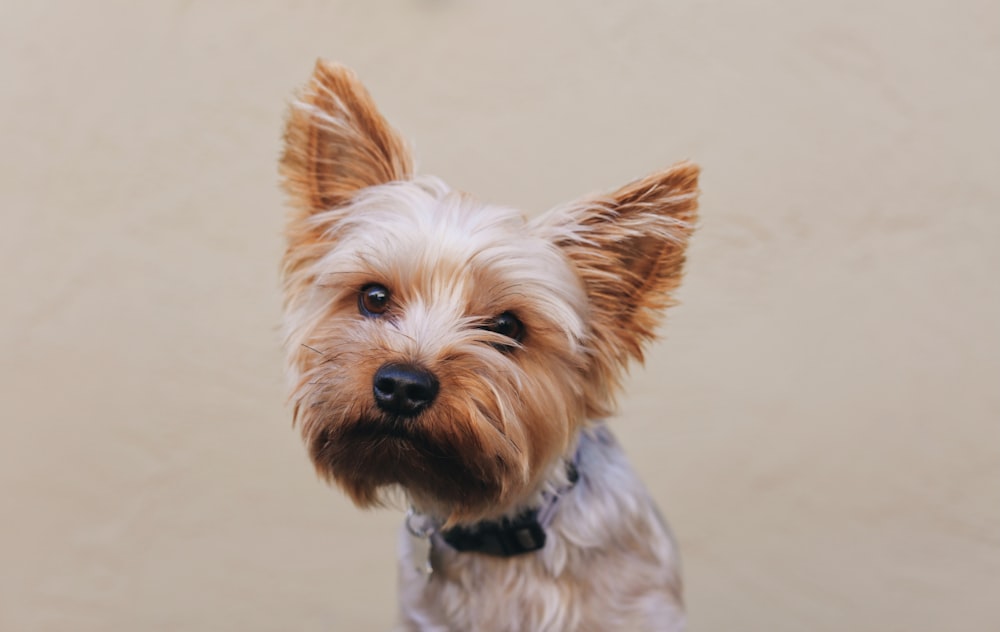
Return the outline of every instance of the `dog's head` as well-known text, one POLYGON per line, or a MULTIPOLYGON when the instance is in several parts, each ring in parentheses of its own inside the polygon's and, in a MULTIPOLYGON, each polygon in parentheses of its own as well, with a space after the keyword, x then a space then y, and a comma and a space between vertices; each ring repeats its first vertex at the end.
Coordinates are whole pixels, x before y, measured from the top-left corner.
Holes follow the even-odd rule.
POLYGON ((607 414, 628 360, 640 358, 679 279, 696 209, 698 167, 686 162, 628 185, 611 194, 567 205, 532 221, 515 211, 481 203, 433 179, 413 176, 410 156, 403 141, 381 116, 364 88, 347 68, 320 61, 308 85, 291 107, 281 170, 293 204, 284 259, 285 331, 295 417, 319 474, 339 484, 361 507, 379 503, 385 490, 401 486, 420 505, 463 522, 500 513, 525 500, 570 446, 585 419, 607 414))

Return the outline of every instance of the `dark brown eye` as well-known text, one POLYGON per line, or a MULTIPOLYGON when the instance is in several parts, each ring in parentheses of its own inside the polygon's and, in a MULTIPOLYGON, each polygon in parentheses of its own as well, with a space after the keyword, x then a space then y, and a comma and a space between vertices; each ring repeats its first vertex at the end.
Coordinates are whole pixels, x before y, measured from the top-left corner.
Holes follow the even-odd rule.
POLYGON ((525 328, 522 322, 510 312, 504 312, 496 317, 487 327, 490 330, 507 337, 517 342, 521 341, 524 335, 525 328))
POLYGON ((383 314, 388 310, 390 299, 390 292, 386 287, 376 284, 370 284, 363 287, 359 295, 358 305, 360 313, 368 317, 377 317, 383 314))

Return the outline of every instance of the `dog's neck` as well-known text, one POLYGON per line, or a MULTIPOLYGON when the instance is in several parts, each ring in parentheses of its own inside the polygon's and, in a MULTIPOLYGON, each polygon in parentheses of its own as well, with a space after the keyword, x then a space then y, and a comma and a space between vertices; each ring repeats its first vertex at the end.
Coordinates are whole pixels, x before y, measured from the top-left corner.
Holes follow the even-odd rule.
POLYGON ((460 552, 475 552, 498 557, 510 557, 539 550, 545 545, 546 531, 557 511, 560 499, 574 488, 579 479, 581 445, 577 441, 577 446, 553 467, 541 486, 522 503, 496 517, 446 527, 444 521, 429 513, 421 512, 412 505, 407 515, 406 525, 411 534, 419 538, 432 538, 460 552))
POLYGON ((452 548, 460 552, 475 552, 500 557, 510 557, 536 551, 544 546, 547 538, 546 531, 557 509, 559 502, 563 495, 569 492, 580 478, 574 458, 566 463, 566 472, 567 484, 553 492, 543 492, 540 507, 527 509, 514 516, 505 516, 498 520, 485 520, 466 526, 457 526, 439 531, 440 538, 452 548))

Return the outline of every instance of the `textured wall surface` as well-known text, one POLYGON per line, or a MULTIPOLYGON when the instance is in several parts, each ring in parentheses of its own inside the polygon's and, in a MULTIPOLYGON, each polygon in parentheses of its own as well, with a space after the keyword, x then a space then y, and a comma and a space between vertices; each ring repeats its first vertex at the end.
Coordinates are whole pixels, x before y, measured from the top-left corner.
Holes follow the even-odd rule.
POLYGON ((306 79, 317 55, 354 65, 391 119, 414 144, 422 168, 482 197, 536 212, 578 195, 608 188, 687 156, 703 164, 703 215, 681 299, 645 368, 635 370, 615 428, 676 529, 684 555, 692 628, 705 631, 1000 630, 1000 219, 1000 6, 995 1, 719 2, 460 2, 456 0, 224 2, 64 2, 4 3, 0 9, 0 393, 0 630, 384 630, 394 618, 394 537, 399 511, 360 512, 315 479, 284 406, 277 276, 283 208, 275 174, 283 112, 291 91, 306 79))

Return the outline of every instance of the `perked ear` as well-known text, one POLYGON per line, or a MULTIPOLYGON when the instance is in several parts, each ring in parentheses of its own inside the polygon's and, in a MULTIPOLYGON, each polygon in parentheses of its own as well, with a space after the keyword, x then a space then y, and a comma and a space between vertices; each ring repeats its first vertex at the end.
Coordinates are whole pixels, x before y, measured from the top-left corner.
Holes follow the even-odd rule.
POLYGON ((588 403, 591 415, 607 415, 605 408, 617 389, 622 371, 632 358, 642 362, 645 345, 654 338, 665 308, 671 304, 671 293, 680 284, 687 245, 696 221, 699 167, 691 162, 681 162, 666 170, 630 183, 606 197, 585 201, 555 212, 544 222, 556 230, 554 240, 575 266, 585 286, 591 309, 591 331, 588 346, 591 356, 588 380, 593 391, 588 403))
POLYGON ((301 218, 344 205, 362 188, 410 178, 413 162, 404 142, 378 111, 370 95, 352 71, 338 64, 318 59, 312 78, 291 106, 285 130, 285 150, 280 165, 285 187, 301 218))

